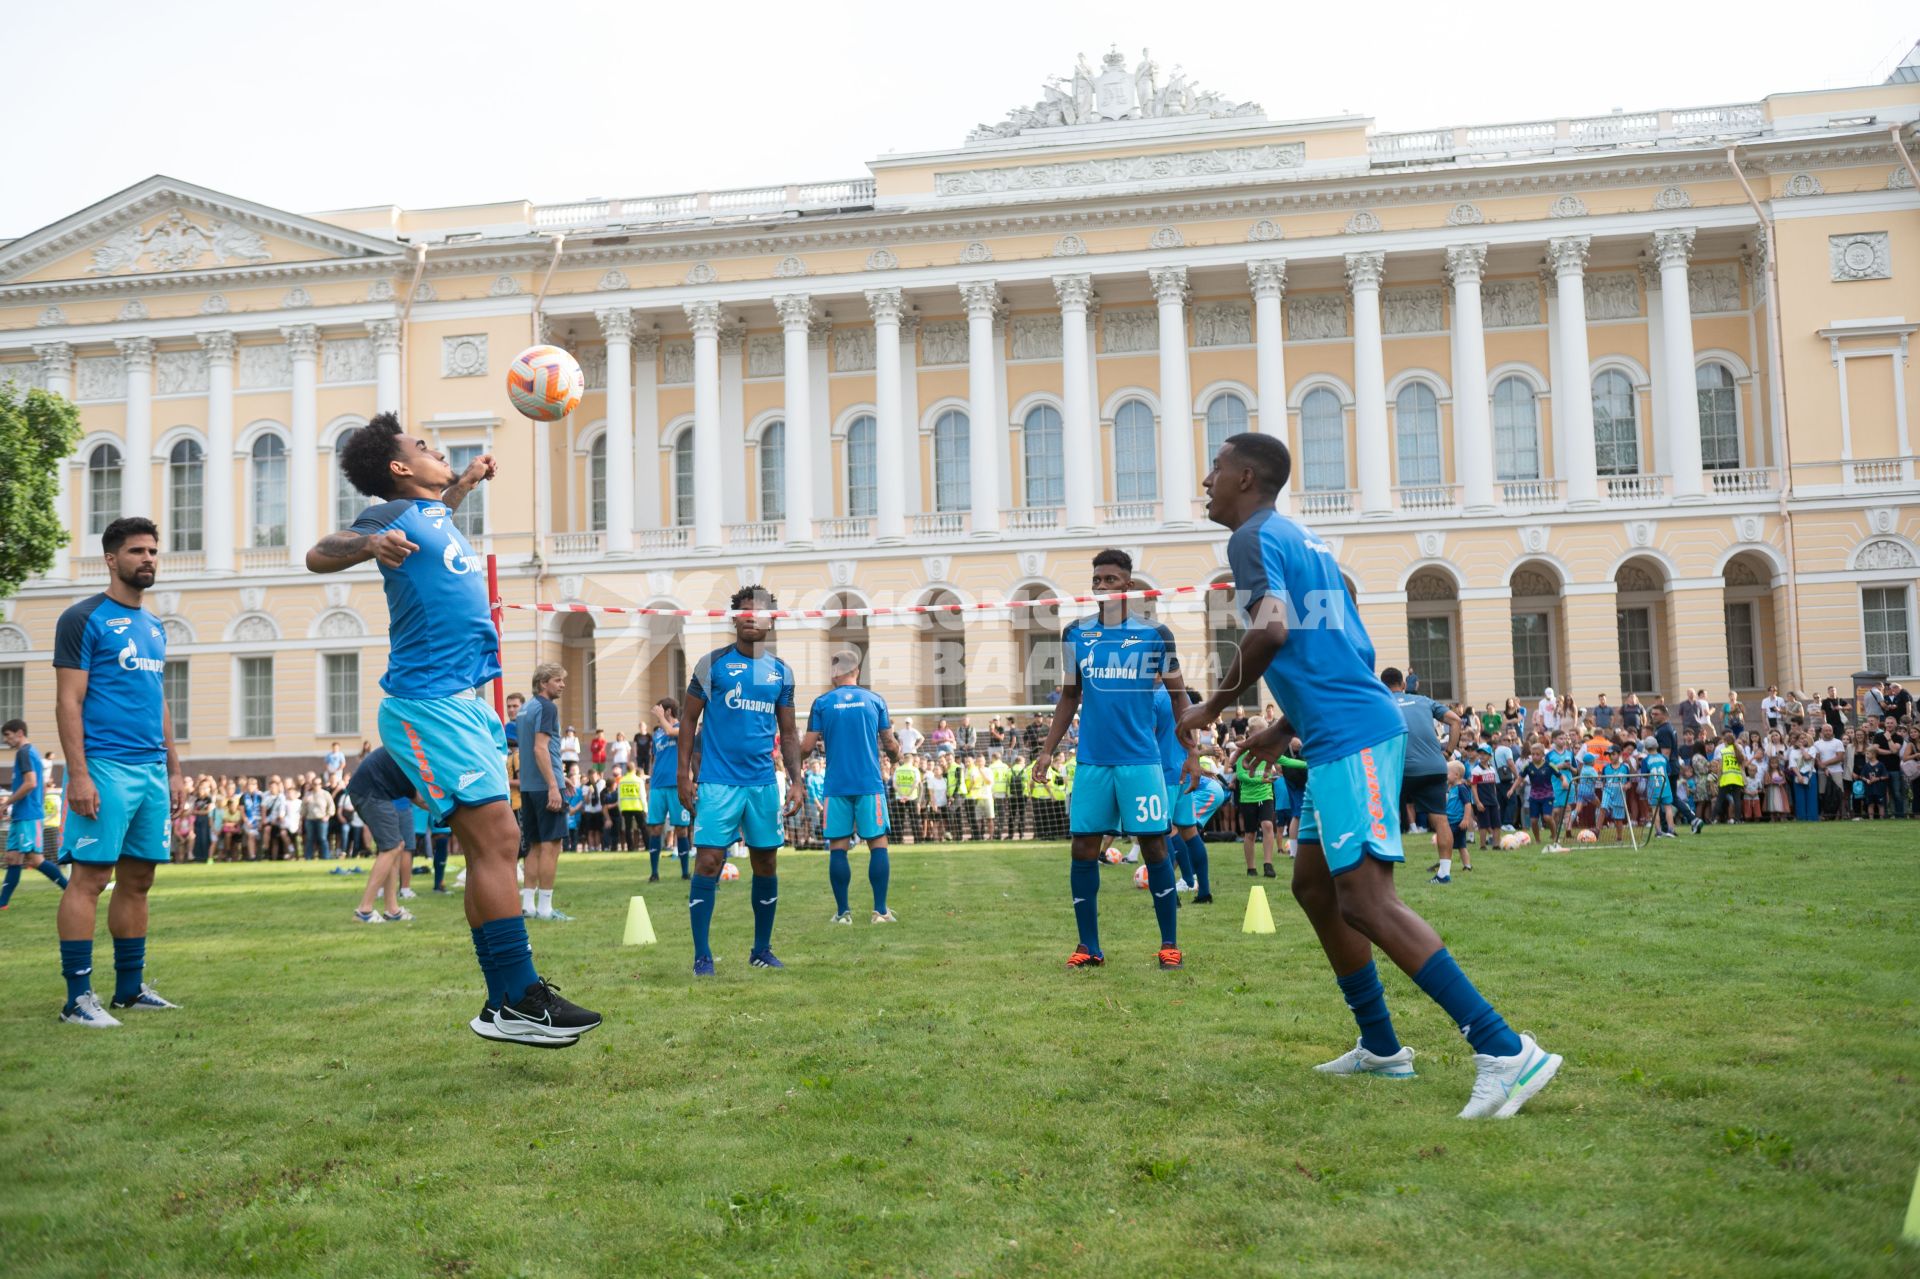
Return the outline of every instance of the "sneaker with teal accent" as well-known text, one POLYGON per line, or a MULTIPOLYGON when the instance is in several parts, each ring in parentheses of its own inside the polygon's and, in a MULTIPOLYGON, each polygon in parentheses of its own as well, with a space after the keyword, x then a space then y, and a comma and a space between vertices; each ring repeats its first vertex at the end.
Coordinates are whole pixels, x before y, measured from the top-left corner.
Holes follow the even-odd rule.
POLYGON ((1371 1075, 1394 1080, 1411 1080, 1417 1076, 1412 1064, 1416 1051, 1404 1044, 1395 1054, 1383 1056, 1369 1052, 1358 1039, 1354 1048, 1334 1060, 1318 1065, 1314 1068, 1317 1072, 1338 1075, 1371 1075))
POLYGON ((850 910, 837 912, 829 922, 834 925, 840 925, 851 926, 852 921, 850 910))
POLYGON ((1461 1119, 1509 1118, 1551 1081, 1563 1063, 1563 1057, 1543 1051, 1529 1034, 1520 1034, 1521 1051, 1510 1056, 1474 1055, 1477 1075, 1469 1102, 1459 1114, 1461 1119))

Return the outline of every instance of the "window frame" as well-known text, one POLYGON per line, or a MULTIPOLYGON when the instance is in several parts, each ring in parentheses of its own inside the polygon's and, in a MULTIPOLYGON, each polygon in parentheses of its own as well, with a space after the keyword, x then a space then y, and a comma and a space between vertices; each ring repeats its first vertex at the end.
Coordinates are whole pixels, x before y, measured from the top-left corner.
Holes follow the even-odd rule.
POLYGON ((1408 665, 1420 675, 1421 692, 1436 701, 1448 704, 1455 699, 1458 659, 1457 630, 1453 611, 1412 614, 1407 618, 1408 632, 1408 665), (1416 625, 1433 623, 1440 625, 1446 660, 1442 668, 1418 653, 1415 637, 1416 625))
POLYGON ((87 451, 83 469, 86 476, 84 490, 87 507, 86 531, 89 536, 98 536, 115 519, 119 518, 125 509, 126 456, 124 447, 118 441, 100 440, 87 451), (101 488, 108 473, 112 478, 112 511, 102 518, 101 488), (111 464, 99 466, 95 460, 110 452, 113 458, 111 464))
POLYGON ((276 719, 274 712, 274 682, 276 675, 274 653, 244 653, 234 655, 232 671, 233 686, 232 701, 232 739, 237 740, 266 740, 275 737, 276 719), (250 720, 249 698, 254 695, 248 688, 249 664, 265 662, 266 682, 265 731, 254 731, 260 726, 250 720))
POLYGON ((1218 451, 1225 439, 1234 434, 1252 431, 1252 408, 1244 397, 1236 390, 1222 390, 1208 399, 1204 413, 1204 426, 1207 455, 1209 462, 1218 451), (1237 427, 1230 423, 1215 423, 1215 409, 1229 401, 1239 406, 1239 423, 1237 427), (1216 440, 1216 429, 1221 432, 1216 440))
POLYGON ((759 518, 763 523, 785 520, 785 500, 786 436, 784 419, 777 416, 763 425, 755 441, 755 471, 759 518))
POLYGON ((843 443, 846 491, 846 515, 851 518, 877 518, 878 506, 877 416, 871 413, 858 413, 848 421, 843 443))
MULTIPOLYGON (((1395 481, 1402 487, 1437 488, 1446 483, 1439 394, 1431 384, 1421 379, 1409 381, 1398 390, 1394 402, 1395 481), (1431 474, 1409 475, 1409 443, 1424 444, 1431 441, 1431 457, 1419 456, 1412 459, 1424 467, 1430 460, 1431 474), (1410 395, 1424 395, 1429 403, 1415 407, 1415 417, 1430 414, 1430 422, 1416 425, 1411 431, 1408 426, 1407 400, 1410 395)), ((1428 451, 1423 448, 1417 451, 1423 455, 1428 451)))
POLYGON ((1541 440, 1539 404, 1540 389, 1529 379, 1517 373, 1508 373, 1498 379, 1490 395, 1491 425, 1493 435, 1495 478, 1497 483, 1523 483, 1544 479, 1544 458, 1541 440), (1523 426, 1510 421, 1502 421, 1503 413, 1510 415, 1518 410, 1518 402, 1502 403, 1502 390, 1510 384, 1519 387, 1524 393, 1524 404, 1530 420, 1523 426), (1524 441, 1516 438, 1523 430, 1527 437, 1524 441), (1530 458, 1530 474, 1523 464, 1530 458))
MULTIPOLYGON (((1696 400, 1700 424, 1702 466, 1705 471, 1738 470, 1745 467, 1744 423, 1742 410, 1739 378, 1725 360, 1710 357, 1696 365, 1696 400), (1724 392, 1727 400, 1726 416, 1733 449, 1733 461, 1715 460, 1710 454, 1709 417, 1717 422, 1721 415, 1718 409, 1709 410, 1706 397, 1724 392), (1726 379, 1723 385, 1703 388, 1699 382, 1709 369, 1719 371, 1726 379)), ((1715 439, 1720 438, 1716 427, 1715 439)))
POLYGON ((1113 457, 1113 496, 1116 503, 1152 502, 1159 500, 1158 471, 1159 424, 1151 406, 1140 398, 1128 398, 1115 408, 1112 423, 1113 457))
POLYGON ((588 446, 586 460, 587 498, 587 530, 594 532, 604 532, 608 529, 607 488, 607 434, 602 430, 588 446))
POLYGON ((288 546, 290 531, 292 478, 290 452, 287 442, 277 431, 260 431, 249 444, 247 451, 247 501, 248 547, 256 549, 283 549, 288 546), (261 471, 264 462, 270 468, 276 461, 279 467, 278 492, 279 507, 278 540, 273 540, 273 526, 262 521, 263 487, 261 471), (277 456, 262 457, 261 449, 270 444, 279 448, 277 456), (268 530, 267 541, 262 538, 263 528, 268 530))
POLYGON ((1860 602, 1862 629, 1862 669, 1885 673, 1889 678, 1905 680, 1915 678, 1914 639, 1916 633, 1915 590, 1911 583, 1891 582, 1868 582, 1860 586, 1860 602), (1904 633, 1905 663, 1896 663, 1886 656, 1875 658, 1874 653, 1874 632, 1869 623, 1876 612, 1884 616, 1898 619, 1904 633), (1879 609, 1869 609, 1868 593, 1899 596, 1899 608, 1889 607, 1884 602, 1879 609), (1892 669, 1897 665, 1905 665, 1905 670, 1892 669))
POLYGON ((1300 421, 1301 487, 1304 492, 1339 492, 1348 490, 1346 406, 1337 391, 1323 385, 1310 388, 1301 397, 1299 408, 1300 421), (1322 483, 1335 459, 1338 465, 1337 483, 1322 483), (1315 405, 1329 403, 1334 407, 1331 416, 1315 411, 1315 405), (1316 450, 1333 452, 1334 458, 1315 456, 1316 450), (1316 467, 1321 478, 1316 480, 1316 467))
POLYGON ((966 410, 949 406, 937 413, 932 428, 934 513, 967 512, 972 508, 970 416, 966 410))
POLYGON ((1593 418, 1596 474, 1601 477, 1617 477, 1643 474, 1639 434, 1640 418, 1638 389, 1631 374, 1622 368, 1608 366, 1598 369, 1590 378, 1590 399, 1593 418), (1603 408, 1603 397, 1617 407, 1623 403, 1626 410, 1624 417, 1610 408, 1603 408), (1611 388, 1603 392, 1603 381, 1611 388))
POLYGON ((1049 402, 1032 405, 1022 419, 1022 497, 1025 508, 1051 509, 1063 507, 1066 462, 1064 450, 1064 417, 1059 408, 1049 402), (1036 485, 1042 486, 1036 494, 1036 485))
POLYGON ((1542 609, 1530 608, 1512 610, 1510 625, 1510 646, 1512 654, 1514 695, 1517 699, 1536 698, 1542 696, 1545 688, 1555 685, 1556 648, 1557 644, 1555 609, 1550 607, 1542 609), (1521 678, 1521 648, 1516 625, 1522 617, 1537 617, 1543 620, 1538 634, 1544 644, 1545 677, 1535 687, 1530 687, 1521 678))
POLYGON ((16 718, 25 719, 26 666, 22 664, 0 665, 0 721, 16 718), (18 680, 17 694, 3 686, 18 680))
POLYGON ((1628 604, 1616 608, 1616 642, 1618 653, 1619 690, 1622 696, 1630 693, 1646 695, 1657 693, 1659 676, 1659 652, 1654 610, 1650 604, 1628 604), (1630 616, 1637 616, 1642 632, 1644 643, 1635 645, 1635 652, 1644 651, 1645 679, 1642 684, 1635 684, 1629 678, 1630 672, 1628 666, 1630 616))
POLYGON ((361 734, 362 666, 361 651, 357 649, 322 650, 317 656, 316 686, 318 690, 316 701, 316 734, 324 736, 350 736, 361 734), (338 705, 340 690, 335 687, 336 672, 333 665, 336 659, 352 661, 353 686, 348 719, 333 718, 342 707, 338 705))
POLYGON ((207 451, 197 439, 188 436, 176 440, 168 450, 167 473, 167 525, 169 553, 202 553, 206 550, 205 501, 207 451), (190 481, 194 501, 189 508, 180 501, 181 473, 197 471, 197 476, 190 481), (196 456, 185 463, 177 459, 182 449, 191 449, 196 456), (192 518, 190 522, 182 517, 190 510, 192 518))
POLYGON ((695 480, 693 429, 690 425, 681 429, 670 441, 669 490, 671 527, 690 528, 695 525, 697 516, 696 500, 697 488, 695 480))
POLYGON ((162 673, 163 704, 170 715, 174 739, 178 742, 191 740, 190 726, 191 716, 191 660, 185 657, 170 657, 165 660, 162 673), (177 706, 174 684, 177 671, 179 685, 177 706))

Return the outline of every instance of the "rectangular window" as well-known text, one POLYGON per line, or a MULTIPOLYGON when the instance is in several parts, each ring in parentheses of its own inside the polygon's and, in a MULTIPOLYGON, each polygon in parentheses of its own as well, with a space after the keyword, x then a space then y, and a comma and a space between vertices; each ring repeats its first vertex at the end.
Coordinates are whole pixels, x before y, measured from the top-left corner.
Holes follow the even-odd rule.
POLYGON ((1760 686, 1754 606, 1751 600, 1727 603, 1724 610, 1727 637, 1730 686, 1734 689, 1752 689, 1760 686))
POLYGON ((25 717, 25 672, 23 667, 17 666, 0 667, 0 722, 25 717))
POLYGON ((1651 693, 1655 691, 1653 665, 1651 610, 1646 608, 1625 608, 1617 610, 1617 639, 1620 669, 1620 688, 1623 693, 1651 693))
POLYGON ((1420 677, 1419 692, 1437 701, 1448 702, 1454 699, 1452 632, 1451 618, 1444 616, 1409 618, 1409 666, 1420 677))
POLYGON ((241 657, 239 661, 240 705, 240 738, 270 738, 274 731, 273 657, 241 657))
POLYGON ((1914 673, 1910 628, 1910 587, 1863 588, 1862 606, 1867 669, 1894 677, 1911 677, 1914 673))
POLYGON ((1522 698, 1538 698, 1552 682, 1552 640, 1548 613, 1513 613, 1512 620, 1512 641, 1515 694, 1522 698))
POLYGON ((360 681, 359 676, 359 655, 355 653, 325 654, 324 661, 325 734, 355 734, 359 732, 360 681))
POLYGON ((188 661, 184 659, 173 659, 166 662, 163 671, 163 692, 166 708, 171 718, 175 741, 185 741, 190 739, 189 724, 190 699, 188 661))
MULTIPOLYGON (((486 504, 486 485, 477 485, 469 493, 454 513, 454 525, 470 540, 480 537, 484 533, 486 504)), ((486 451, 484 443, 453 444, 447 448, 448 463, 456 477, 463 473, 467 466, 486 451)))

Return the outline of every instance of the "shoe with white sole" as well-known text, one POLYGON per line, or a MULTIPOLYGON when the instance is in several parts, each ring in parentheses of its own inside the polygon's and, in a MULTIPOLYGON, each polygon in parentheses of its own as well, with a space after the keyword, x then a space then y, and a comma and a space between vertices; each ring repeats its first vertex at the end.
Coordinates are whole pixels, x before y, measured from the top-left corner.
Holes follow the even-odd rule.
POLYGON ((495 1024, 496 1008, 491 1005, 483 1005, 482 1012, 470 1021, 469 1026, 476 1034, 484 1039, 540 1048, 564 1048, 578 1042, 578 1036, 556 1038, 552 1037, 513 1036, 500 1031, 495 1024))
POLYGON ((1338 1075, 1371 1075, 1394 1080, 1410 1080, 1417 1076, 1412 1064, 1416 1051, 1405 1044, 1393 1055, 1381 1056, 1368 1051, 1357 1039, 1355 1048, 1333 1060, 1314 1067, 1317 1072, 1338 1075))
POLYGON ((382 914, 376 911, 361 911, 355 910, 354 915, 356 921, 365 924, 379 924, 387 922, 382 914))
POLYGON ((415 917, 411 911, 404 908, 400 908, 395 911, 383 915, 382 920, 389 923, 412 921, 415 917))
POLYGON ((410 887, 402 887, 398 893, 398 897, 403 900, 412 900, 417 898, 417 893, 410 887))
POLYGON ((851 926, 851 915, 850 910, 837 912, 830 920, 830 924, 851 926))
POLYGON ((109 1014, 101 1005, 96 995, 90 991, 81 996, 60 1013, 61 1022, 97 1028, 109 1028, 121 1025, 120 1021, 109 1014))
POLYGON ((129 999, 123 1000, 116 998, 111 1001, 110 1007, 115 1010, 138 1010, 157 1011, 178 1009, 179 1006, 159 995, 152 986, 143 983, 138 993, 129 999))
POLYGON ((890 910, 880 912, 873 912, 871 923, 876 925, 898 923, 897 916, 890 910))
POLYGON ((1543 1051, 1529 1034, 1520 1034, 1521 1051, 1510 1056, 1473 1055, 1477 1073, 1469 1103, 1459 1114, 1461 1119, 1509 1118, 1552 1080, 1563 1062, 1562 1056, 1543 1051))

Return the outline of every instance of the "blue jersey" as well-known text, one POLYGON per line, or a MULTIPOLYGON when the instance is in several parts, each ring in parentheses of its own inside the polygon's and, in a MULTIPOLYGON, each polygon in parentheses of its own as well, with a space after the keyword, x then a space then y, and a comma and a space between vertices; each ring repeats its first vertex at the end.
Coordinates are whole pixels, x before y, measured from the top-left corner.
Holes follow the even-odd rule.
POLYGON ((395 499, 366 508, 350 529, 371 535, 398 528, 417 547, 397 569, 379 565, 390 615, 390 658, 380 686, 391 696, 421 699, 446 697, 486 684, 501 675, 497 637, 489 609, 483 557, 477 556, 456 526, 450 509, 439 500, 395 499))
POLYGON ((128 763, 163 763, 166 757, 163 683, 166 649, 165 633, 160 620, 143 608, 123 606, 101 592, 64 610, 56 627, 54 667, 86 671, 89 683, 81 709, 86 756, 128 763))
POLYGON ((777 708, 793 706, 795 681, 791 668, 774 654, 749 657, 732 644, 702 657, 692 673, 686 696, 706 702, 700 730, 700 783, 742 786, 771 785, 775 780, 773 753, 778 727, 777 708))
POLYGON ((545 776, 540 772, 536 751, 537 735, 544 731, 548 736, 548 758, 554 780, 563 784, 564 775, 560 752, 560 719, 557 704, 542 694, 536 694, 527 701, 515 722, 518 726, 518 749, 520 753, 519 788, 523 794, 537 792, 544 795, 548 788, 545 776))
POLYGON ((880 769, 878 733, 891 728, 886 700, 869 689, 851 685, 834 687, 812 701, 806 730, 821 735, 826 757, 824 795, 859 796, 883 793, 886 788, 880 769))
POLYGON ((11 786, 16 790, 34 775, 39 779, 36 785, 10 807, 10 815, 13 822, 38 822, 44 819, 44 793, 46 770, 41 756, 31 743, 25 743, 15 753, 11 786))
POLYGON ((655 728, 651 735, 652 757, 651 784, 658 787, 664 779, 670 784, 677 775, 678 737, 660 728, 655 728))
POLYGON ((1546 755, 1546 761, 1553 771, 1555 796, 1564 796, 1571 781, 1575 768, 1572 752, 1558 749, 1550 749, 1546 755))
POLYGON ((1406 733, 1406 726, 1374 670, 1374 650, 1330 548, 1301 524, 1264 509, 1233 532, 1227 547, 1240 606, 1253 615, 1267 599, 1282 609, 1288 630, 1287 642, 1265 673, 1265 684, 1298 729, 1308 758, 1327 764, 1406 733))
MULTIPOLYGON (((806 800, 813 805, 819 803, 825 795, 826 778, 823 772, 809 772, 804 775, 804 786, 806 800)), ((876 794, 881 792, 865 792, 869 794, 876 794)))
POLYGON ((1179 670, 1173 634, 1163 625, 1131 616, 1111 625, 1094 616, 1071 623, 1061 635, 1067 661, 1063 682, 1080 686, 1078 763, 1105 766, 1162 764, 1161 748, 1154 727, 1154 693, 1163 672, 1179 670))
POLYGON ((1187 758, 1186 747, 1180 742, 1177 732, 1177 719, 1171 694, 1162 684, 1153 691, 1153 718, 1155 737, 1160 749, 1163 779, 1170 787, 1181 780, 1187 758))
POLYGON ((1605 799, 1609 805, 1624 803, 1625 787, 1632 770, 1628 765, 1617 761, 1608 764, 1601 770, 1604 777, 1605 799))
POLYGON ((1446 709, 1427 697, 1410 692, 1389 693, 1401 716, 1409 737, 1403 774, 1409 777, 1422 777, 1446 774, 1448 761, 1434 730, 1435 723, 1445 720, 1446 709))
POLYGON ((1447 792, 1446 813, 1449 824, 1458 825, 1464 821, 1466 809, 1471 801, 1470 788, 1466 783, 1449 785, 1447 792))

